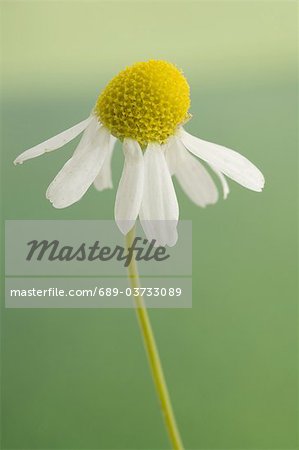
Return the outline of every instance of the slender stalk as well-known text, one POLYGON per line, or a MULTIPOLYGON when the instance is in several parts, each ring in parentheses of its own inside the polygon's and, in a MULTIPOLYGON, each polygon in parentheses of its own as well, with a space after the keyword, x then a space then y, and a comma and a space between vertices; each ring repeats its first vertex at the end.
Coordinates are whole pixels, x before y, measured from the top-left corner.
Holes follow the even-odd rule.
MULTIPOLYGON (((179 431, 177 427, 173 410, 159 355, 152 328, 145 304, 142 295, 134 296, 136 311, 142 335, 152 374, 164 417, 166 427, 172 446, 173 450, 183 450, 183 445, 180 436, 179 431)), ((128 268, 128 275, 132 289, 140 287, 140 284, 138 270, 134 255, 128 268)), ((132 244, 135 237, 135 227, 126 236, 126 244, 127 250, 132 244)))

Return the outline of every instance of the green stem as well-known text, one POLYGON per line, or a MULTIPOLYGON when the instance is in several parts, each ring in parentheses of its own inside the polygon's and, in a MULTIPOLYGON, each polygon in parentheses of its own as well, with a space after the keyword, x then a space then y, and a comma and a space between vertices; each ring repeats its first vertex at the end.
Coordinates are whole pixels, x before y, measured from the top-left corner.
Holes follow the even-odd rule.
MULTIPOLYGON (((177 426, 163 371, 157 347, 147 310, 142 295, 134 296, 136 311, 148 358, 152 374, 164 417, 166 427, 172 446, 173 450, 183 450, 183 446, 177 426)), ((128 275, 132 289, 140 287, 139 275, 135 258, 133 257, 128 267, 128 275)), ((135 227, 126 236, 126 245, 127 249, 132 246, 135 236, 135 227)))

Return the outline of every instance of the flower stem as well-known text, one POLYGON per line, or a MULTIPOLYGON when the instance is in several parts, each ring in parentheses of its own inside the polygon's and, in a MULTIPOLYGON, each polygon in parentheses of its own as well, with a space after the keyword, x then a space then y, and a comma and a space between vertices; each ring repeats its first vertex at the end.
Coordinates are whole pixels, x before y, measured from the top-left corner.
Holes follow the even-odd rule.
MULTIPOLYGON (((158 351, 153 332, 147 310, 142 295, 134 296, 136 311, 141 331, 152 374, 163 413, 166 427, 172 446, 173 450, 183 450, 183 446, 177 426, 168 391, 158 351)), ((132 289, 140 287, 139 275, 135 258, 133 256, 128 268, 128 275, 132 289)), ((126 244, 127 250, 132 244, 135 237, 135 227, 133 227, 131 231, 126 236, 126 244)))

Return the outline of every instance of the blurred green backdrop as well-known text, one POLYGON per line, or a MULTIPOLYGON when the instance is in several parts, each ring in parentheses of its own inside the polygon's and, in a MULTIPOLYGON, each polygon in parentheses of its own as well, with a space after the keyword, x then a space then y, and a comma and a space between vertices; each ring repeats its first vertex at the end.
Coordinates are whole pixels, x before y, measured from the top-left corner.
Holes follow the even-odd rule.
MULTIPOLYGON (((54 210, 44 196, 46 188, 74 148, 74 144, 16 168, 11 163, 20 152, 83 119, 87 116, 104 84, 122 68, 136 61, 153 58, 170 60, 183 68, 191 86, 193 119, 186 128, 203 138, 237 149, 260 167, 267 178, 263 194, 250 192, 231 182, 231 194, 227 200, 202 211, 192 205, 176 185, 182 218, 193 220, 193 310, 154 310, 151 315, 183 439, 187 449, 298 449, 297 425, 298 387, 297 355, 297 145, 296 2, 258 1, 135 1, 8 1, 1 4, 3 65, 2 130, 3 219, 89 219, 112 218, 115 189, 100 194, 91 188, 81 202, 65 210, 54 210)), ((2 449, 169 449, 134 312, 126 310, 6 310, 2 307, 2 449)), ((122 151, 114 154, 114 181, 117 186, 122 164, 122 151)))

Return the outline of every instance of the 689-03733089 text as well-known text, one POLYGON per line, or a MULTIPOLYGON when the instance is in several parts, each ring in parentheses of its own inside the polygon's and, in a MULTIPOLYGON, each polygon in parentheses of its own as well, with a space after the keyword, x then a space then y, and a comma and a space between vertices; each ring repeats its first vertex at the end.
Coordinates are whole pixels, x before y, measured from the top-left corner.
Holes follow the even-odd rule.
POLYGON ((129 287, 122 289, 115 287, 108 287, 96 286, 92 289, 63 289, 55 287, 51 287, 43 289, 34 288, 18 289, 10 289, 10 296, 13 297, 68 297, 97 297, 95 296, 104 297, 102 296, 109 297, 125 296, 129 297, 133 296, 158 297, 180 297, 183 293, 183 289, 180 287, 137 287, 133 288, 129 287))

